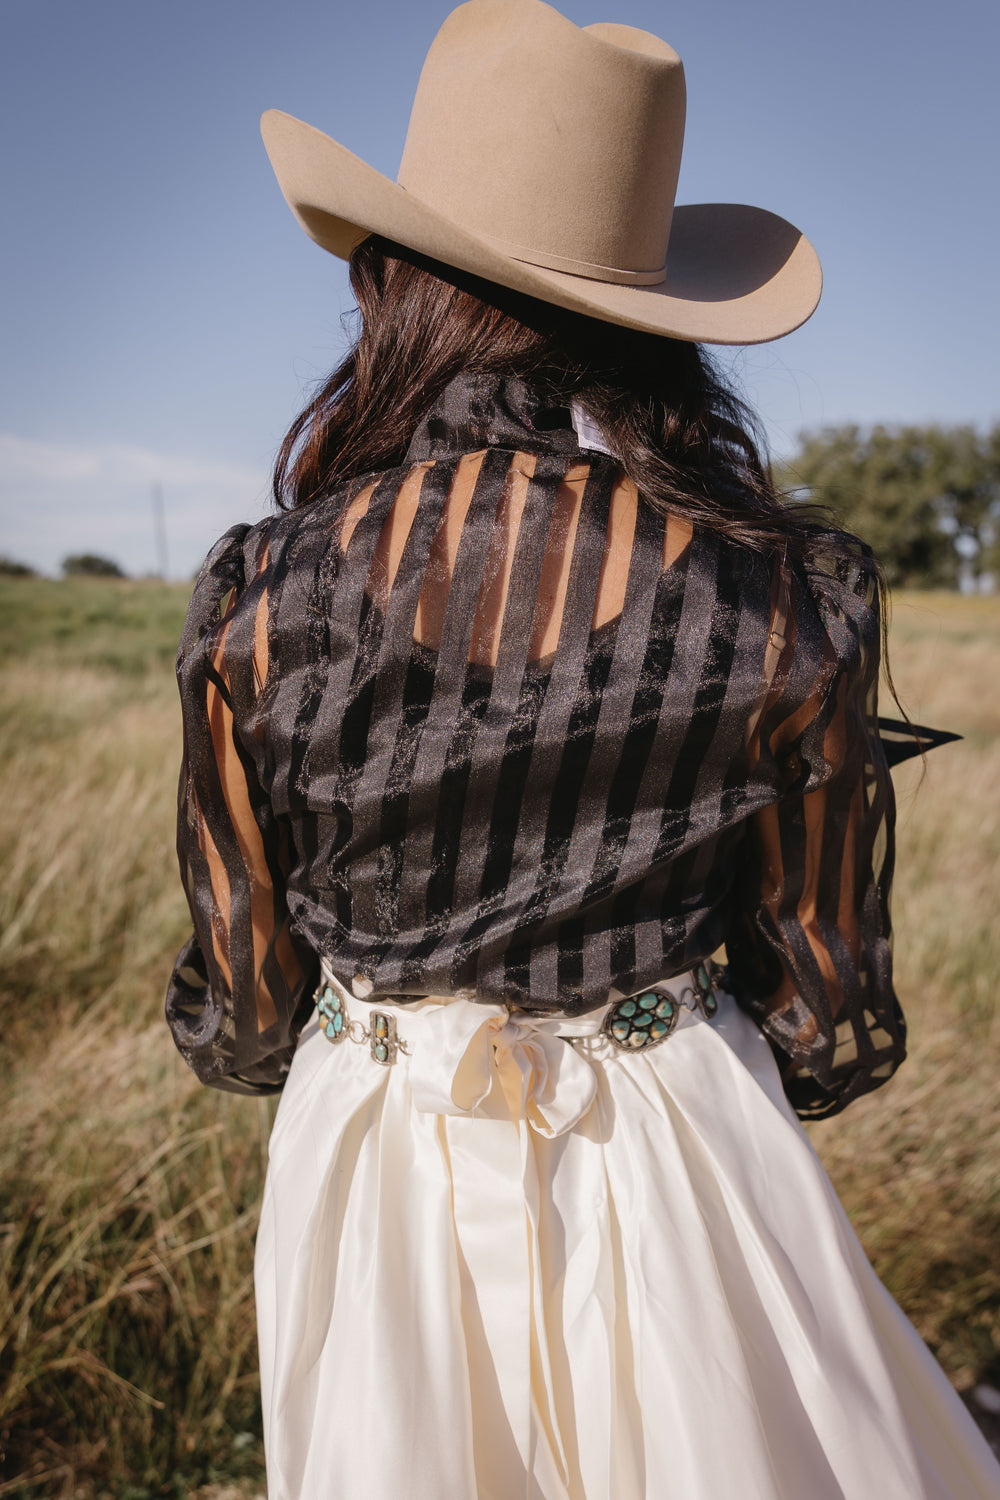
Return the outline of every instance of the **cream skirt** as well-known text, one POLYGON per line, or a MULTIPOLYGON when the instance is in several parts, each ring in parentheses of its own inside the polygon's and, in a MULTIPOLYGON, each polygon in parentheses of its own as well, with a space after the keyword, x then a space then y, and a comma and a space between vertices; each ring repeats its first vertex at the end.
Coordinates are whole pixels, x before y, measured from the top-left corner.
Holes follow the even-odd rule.
MULTIPOLYGON (((352 1038, 332 1046, 314 1019, 303 1033, 276 1119, 257 1249, 256 1280, 269 1500, 858 1500, 1000 1500, 1000 1468, 938 1366, 872 1271, 806 1135, 786 1104, 767 1043, 726 995, 711 1022, 687 1011, 668 1040, 641 1053, 619 1054, 602 1035, 567 1043, 600 1021, 519 1023, 492 1006, 429 1001, 389 1012, 407 1049, 387 1068, 352 1038)), ((372 1007, 349 1000, 355 1038, 368 1025, 372 1007)))

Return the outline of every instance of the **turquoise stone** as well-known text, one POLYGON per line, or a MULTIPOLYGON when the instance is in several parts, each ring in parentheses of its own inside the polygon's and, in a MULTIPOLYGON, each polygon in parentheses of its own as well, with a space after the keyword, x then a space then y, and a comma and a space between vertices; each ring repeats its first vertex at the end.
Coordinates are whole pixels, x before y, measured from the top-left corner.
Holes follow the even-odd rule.
POLYGON ((343 1015, 339 1012, 334 1015, 332 1023, 333 1033, 339 1033, 343 1027, 343 1015))
POLYGON ((656 1019, 652 1021, 650 1029, 650 1036, 652 1040, 660 1040, 669 1033, 670 1027, 666 1021, 660 1019, 656 1019))
POLYGON ((630 1047, 637 1049, 646 1045, 649 1039, 647 1034, 642 1031, 637 1030, 631 1032, 628 1038, 628 1043, 630 1047))
POLYGON ((715 1014, 718 1008, 718 1003, 714 994, 710 993, 704 997, 703 1004, 706 1015, 711 1016, 715 1014))
POLYGON ((633 1021, 634 1027, 649 1027, 654 1017, 647 1011, 643 1011, 636 1015, 633 1021))
POLYGON ((673 1001, 666 997, 661 997, 656 1007, 655 1014, 658 1018, 669 1020, 673 1016, 675 1007, 673 1001))
POLYGON ((619 1019, 613 1022, 611 1028, 611 1034, 617 1041, 624 1042, 629 1038, 631 1028, 628 1021, 619 1019))
POLYGON ((629 999, 621 1003, 618 1009, 618 1013, 622 1016, 630 1018, 635 1015, 638 1007, 634 1000, 629 999))
POLYGON ((383 1063, 387 1061, 388 1057, 388 1048, 385 1042, 379 1042, 375 1045, 374 1052, 376 1060, 383 1063))
POLYGON ((657 996, 653 993, 646 993, 639 998, 638 1003, 641 1010, 646 1011, 650 1011, 654 1010, 657 1004, 657 996))
POLYGON ((342 1007, 340 998, 328 988, 322 992, 318 1004, 318 1008, 321 1014, 330 1018, 340 1012, 342 1007))
POLYGON ((333 1022, 327 1022, 324 1028, 325 1034, 328 1038, 333 1039, 336 1034, 335 1028, 333 1022))

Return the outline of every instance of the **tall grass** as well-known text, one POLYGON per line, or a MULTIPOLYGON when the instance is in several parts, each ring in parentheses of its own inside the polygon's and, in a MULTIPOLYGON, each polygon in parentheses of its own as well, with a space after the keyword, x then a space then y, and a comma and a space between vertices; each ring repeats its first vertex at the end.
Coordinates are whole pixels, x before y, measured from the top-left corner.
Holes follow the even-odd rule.
POLYGON ((173 852, 173 807, 181 739, 170 664, 183 615, 185 590, 83 582, 0 585, 0 640, 7 665, 0 675, 0 751, 6 775, 0 813, 0 1061, 5 1075, 8 1129, 0 1141, 0 1376, 0 1495, 185 1496, 219 1478, 260 1480, 261 1464, 251 1273, 253 1232, 271 1113, 270 1105, 202 1091, 175 1055, 161 1019, 165 978, 188 925, 173 852), (8 638, 24 620, 16 658, 8 638))
POLYGON ((1000 1007, 996 996, 1000 967, 1000 601, 943 594, 907 594, 895 602, 891 642, 893 671, 905 706, 915 719, 963 733, 965 739, 900 768, 894 776, 899 812, 897 871, 893 904, 897 985, 910 1025, 910 1058, 890 1085, 813 1130, 813 1137, 876 1267, 956 1383, 964 1388, 981 1379, 1000 1387, 1000 1007))
MULTIPOLYGON (((5 774, 0 811, 0 1050, 8 1127, 0 1136, 0 1447, 0 1495, 130 1499, 257 1494, 262 1474, 251 1277, 253 1236, 272 1107, 200 1089, 176 1057, 160 1017, 165 980, 188 923, 175 873, 172 824, 180 728, 169 664, 183 611, 184 591, 151 585, 0 579, 0 736, 5 774)), ((965 741, 897 774, 901 819, 896 911, 900 990, 911 1019, 912 1058, 893 1082, 814 1134, 880 1273, 960 1384, 1000 1374, 1000 1185, 996 1075, 1000 1046, 993 982, 1000 958, 995 896, 1000 858, 1000 712, 992 686, 1000 671, 1000 607, 992 601, 910 596, 897 602, 894 638, 896 678, 912 715, 966 734, 965 741)))

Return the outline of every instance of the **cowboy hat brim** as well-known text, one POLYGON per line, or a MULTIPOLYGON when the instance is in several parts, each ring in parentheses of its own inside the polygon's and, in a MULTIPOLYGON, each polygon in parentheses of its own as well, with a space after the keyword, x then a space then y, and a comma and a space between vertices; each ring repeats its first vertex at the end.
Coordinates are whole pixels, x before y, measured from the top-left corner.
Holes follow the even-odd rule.
POLYGON ((380 173, 324 133, 280 110, 267 110, 260 121, 263 140, 282 193, 306 233, 323 248, 344 260, 372 232, 460 270, 575 312, 628 327, 689 341, 738 345, 765 342, 788 334, 807 320, 819 302, 823 276, 812 244, 792 224, 765 209, 733 204, 677 205, 672 218, 665 280, 652 286, 621 285, 527 263, 463 228, 380 173))

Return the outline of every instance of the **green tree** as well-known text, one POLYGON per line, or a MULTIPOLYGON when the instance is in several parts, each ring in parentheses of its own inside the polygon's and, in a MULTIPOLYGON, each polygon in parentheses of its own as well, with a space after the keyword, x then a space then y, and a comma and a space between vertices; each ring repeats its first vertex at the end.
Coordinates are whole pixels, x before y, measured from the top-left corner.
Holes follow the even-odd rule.
POLYGON ((1000 427, 982 436, 973 427, 877 427, 867 431, 853 425, 802 434, 800 451, 779 469, 778 480, 793 497, 807 498, 832 510, 842 525, 869 543, 882 563, 890 584, 955 588, 966 582, 979 587, 987 576, 996 576, 998 559, 997 532, 1000 519, 1000 427))
POLYGON ((36 570, 30 566, 7 556, 3 554, 0 558, 0 576, 11 577, 36 577, 36 570))
POLYGON ((983 446, 991 484, 993 498, 990 506, 988 519, 981 529, 982 552, 981 557, 983 570, 991 575, 997 587, 1000 587, 1000 423, 996 423, 986 435, 983 446))
POLYGON ((111 559, 96 554, 85 553, 68 555, 62 562, 62 571, 65 576, 115 577, 120 578, 125 576, 118 563, 111 559))
POLYGON ((1000 517, 1000 428, 982 436, 969 426, 951 429, 933 428, 929 430, 929 482, 934 492, 941 525, 953 539, 964 578, 974 587, 981 587, 985 575, 994 573, 997 522, 1000 517))

